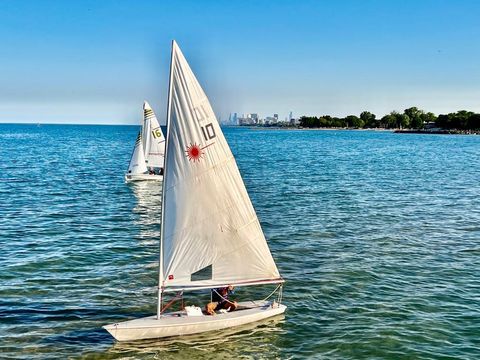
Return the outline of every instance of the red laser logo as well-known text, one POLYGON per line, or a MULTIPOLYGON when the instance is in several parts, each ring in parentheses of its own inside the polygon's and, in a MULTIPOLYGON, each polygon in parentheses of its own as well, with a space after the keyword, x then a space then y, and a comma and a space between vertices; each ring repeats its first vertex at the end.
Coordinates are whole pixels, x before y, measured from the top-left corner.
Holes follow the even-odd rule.
POLYGON ((200 161, 200 159, 203 155, 204 153, 201 147, 195 143, 194 144, 190 144, 190 146, 188 146, 186 151, 188 159, 193 162, 200 161))
POLYGON ((191 144, 190 142, 190 144, 185 151, 187 156, 189 160, 194 162, 198 161, 199 162, 201 158, 203 158, 204 152, 205 154, 204 149, 214 144, 215 143, 212 143, 203 147, 195 143, 191 144))

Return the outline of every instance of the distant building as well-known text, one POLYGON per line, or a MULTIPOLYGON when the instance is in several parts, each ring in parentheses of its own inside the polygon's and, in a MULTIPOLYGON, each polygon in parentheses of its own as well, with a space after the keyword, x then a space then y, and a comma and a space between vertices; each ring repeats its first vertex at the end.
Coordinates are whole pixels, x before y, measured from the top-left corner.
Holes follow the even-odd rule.
POLYGON ((237 113, 230 113, 229 117, 228 122, 224 122, 228 125, 237 125, 238 123, 237 117, 237 113))
POLYGON ((242 117, 238 118, 238 125, 243 126, 255 125, 255 124, 252 118, 248 116, 246 117, 242 117))
POLYGON ((245 117, 242 117, 238 118, 238 125, 242 126, 249 125, 250 125, 250 119, 245 117))
POLYGON ((256 113, 250 113, 245 116, 244 114, 241 118, 238 118, 238 124, 241 125, 255 125, 260 124, 258 114, 256 113))
POLYGON ((238 116, 236 112, 234 113, 230 113, 227 121, 226 119, 224 123, 226 125, 233 126, 238 125, 238 116))
POLYGON ((254 124, 257 124, 258 122, 258 114, 256 113, 250 113, 252 114, 248 114, 247 117, 251 118, 254 124))
POLYGON ((230 122, 242 126, 253 126, 257 125, 262 126, 277 126, 275 125, 284 126, 296 126, 300 124, 299 120, 293 117, 293 113, 294 112, 290 111, 288 116, 286 116, 284 121, 279 121, 279 117, 278 113, 273 114, 273 116, 267 116, 264 118, 259 117, 258 113, 250 113, 244 114, 243 113, 241 117, 237 117, 237 113, 230 114, 230 122))
POLYGON ((265 118, 265 123, 266 125, 270 125, 277 124, 278 120, 278 117, 273 116, 275 117, 273 117, 269 116, 265 118))

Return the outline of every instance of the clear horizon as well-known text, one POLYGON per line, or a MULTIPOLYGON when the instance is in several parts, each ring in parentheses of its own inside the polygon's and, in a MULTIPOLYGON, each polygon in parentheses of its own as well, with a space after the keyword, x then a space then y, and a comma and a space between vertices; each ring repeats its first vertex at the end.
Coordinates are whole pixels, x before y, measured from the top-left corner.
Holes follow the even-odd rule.
POLYGON ((178 42, 218 116, 224 121, 232 113, 257 113, 264 117, 277 113, 282 120, 291 110, 294 115, 329 115, 341 117, 367 110, 380 117, 393 110, 402 111, 412 105, 437 114, 466 110, 480 112, 480 46, 479 3, 474 1, 410 1, 398 2, 370 1, 283 1, 207 2, 101 1, 64 2, 52 1, 7 1, 2 1, 0 37, 2 44, 0 51, 0 123, 40 123, 136 125, 141 121, 143 100, 149 101, 163 125, 165 120, 170 45, 172 38, 178 42))

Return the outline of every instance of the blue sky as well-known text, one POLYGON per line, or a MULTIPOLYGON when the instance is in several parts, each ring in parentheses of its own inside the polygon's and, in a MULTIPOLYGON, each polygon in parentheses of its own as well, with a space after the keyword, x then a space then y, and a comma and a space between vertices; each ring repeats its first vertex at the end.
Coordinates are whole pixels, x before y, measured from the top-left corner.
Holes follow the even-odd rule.
POLYGON ((165 115, 170 47, 171 39, 176 39, 219 116, 224 119, 231 112, 243 113, 256 112, 263 116, 279 113, 282 119, 292 110, 295 116, 328 114, 342 116, 369 110, 381 116, 390 111, 415 106, 437 113, 444 113, 464 109, 480 111, 480 1, 367 1, 106 1, 41 1, 3 0, 0 4, 0 122, 38 122, 131 124, 140 122, 142 102, 148 99, 163 124, 165 115))

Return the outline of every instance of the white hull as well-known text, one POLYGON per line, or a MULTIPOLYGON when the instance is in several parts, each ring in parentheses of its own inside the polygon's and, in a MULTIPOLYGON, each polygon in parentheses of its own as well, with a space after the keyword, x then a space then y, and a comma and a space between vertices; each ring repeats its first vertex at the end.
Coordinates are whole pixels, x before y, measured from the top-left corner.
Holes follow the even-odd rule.
POLYGON ((265 302, 260 304, 252 302, 241 302, 239 305, 239 310, 222 314, 217 314, 213 316, 206 315, 198 316, 187 316, 186 312, 182 311, 165 314, 159 319, 153 316, 102 326, 118 341, 131 341, 135 340, 159 338, 195 334, 234 327, 255 322, 284 313, 286 309, 285 305, 268 302, 265 302))
POLYGON ((163 175, 140 174, 126 174, 125 176, 125 180, 126 182, 139 181, 163 181, 163 175))

